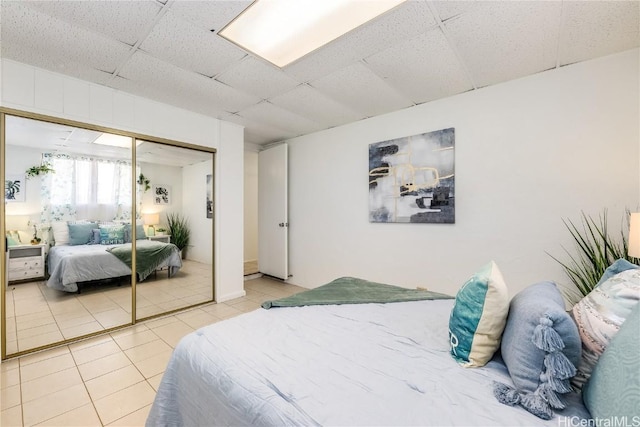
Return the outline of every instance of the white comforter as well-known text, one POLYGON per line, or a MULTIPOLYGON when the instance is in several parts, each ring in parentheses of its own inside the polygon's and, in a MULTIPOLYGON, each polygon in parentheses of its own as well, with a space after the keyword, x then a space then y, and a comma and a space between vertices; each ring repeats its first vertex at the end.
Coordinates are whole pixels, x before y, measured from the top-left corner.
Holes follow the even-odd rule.
MULTIPOLYGON (((263 425, 328 425, 351 426, 374 425, 394 426, 407 425, 541 425, 558 426, 558 416, 546 422, 517 407, 511 407, 498 403, 492 393, 492 380, 510 383, 506 368, 495 360, 483 368, 461 368, 448 354, 448 320, 453 300, 395 303, 262 309, 203 328, 185 337, 177 346, 166 370, 146 426, 263 425)), ((564 414, 570 416, 589 417, 576 395, 564 414)))

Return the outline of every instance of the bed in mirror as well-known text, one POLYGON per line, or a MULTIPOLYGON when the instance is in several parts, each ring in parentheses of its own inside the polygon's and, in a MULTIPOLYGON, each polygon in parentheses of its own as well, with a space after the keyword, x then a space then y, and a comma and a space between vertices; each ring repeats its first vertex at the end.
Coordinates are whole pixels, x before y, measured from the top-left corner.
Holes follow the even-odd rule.
POLYGON ((213 153, 80 127, 6 114, 5 119, 5 222, 7 253, 5 284, 5 355, 9 356, 94 334, 168 312, 213 300, 213 153))

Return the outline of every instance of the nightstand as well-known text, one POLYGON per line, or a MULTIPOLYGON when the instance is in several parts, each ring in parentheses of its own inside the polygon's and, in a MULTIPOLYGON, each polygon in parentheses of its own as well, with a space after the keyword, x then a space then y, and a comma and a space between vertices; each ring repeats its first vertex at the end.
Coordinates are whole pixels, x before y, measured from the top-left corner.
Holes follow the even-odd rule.
POLYGON ((44 279, 45 275, 45 254, 44 249, 45 245, 41 244, 37 245, 27 245, 11 246, 7 247, 7 264, 8 282, 38 279, 44 279))
POLYGON ((166 243, 170 243, 170 235, 156 235, 152 236, 147 236, 147 239, 153 241, 158 241, 166 243))

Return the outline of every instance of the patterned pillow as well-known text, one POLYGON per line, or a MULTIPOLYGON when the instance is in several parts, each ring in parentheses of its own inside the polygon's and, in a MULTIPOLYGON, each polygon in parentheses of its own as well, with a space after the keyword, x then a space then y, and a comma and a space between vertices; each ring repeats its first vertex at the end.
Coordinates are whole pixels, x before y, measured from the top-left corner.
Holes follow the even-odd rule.
POLYGON ((573 320, 565 310, 564 300, 553 282, 542 282, 528 287, 517 294, 510 303, 509 312, 501 343, 501 354, 516 389, 501 383, 494 383, 494 394, 501 403, 512 405, 521 405, 528 411, 543 419, 549 419, 553 416, 552 408, 561 409, 566 407, 558 395, 571 391, 569 380, 576 372, 575 366, 580 359, 581 343, 577 328, 573 320))
POLYGON ((500 344, 500 339, 505 325, 509 304, 508 291, 503 278, 495 262, 491 261, 467 281, 457 293, 454 306, 451 312, 449 323, 450 353, 463 367, 476 367, 485 365, 493 356, 500 344))
POLYGON ((635 419, 637 425, 640 403, 640 342, 638 338, 640 333, 640 303, 631 312, 609 344, 597 363, 589 380, 583 390, 583 398, 585 405, 595 420, 602 420, 625 419, 630 426, 635 419))
POLYGON ((582 343, 582 358, 578 366, 578 372, 572 383, 580 389, 588 379, 598 360, 607 347, 612 338, 616 335, 622 324, 640 300, 640 268, 631 268, 612 276, 596 287, 592 291, 573 307, 573 314, 578 327, 582 343))
POLYGON ((100 233, 100 244, 104 245, 121 244, 125 242, 124 232, 125 226, 123 225, 99 225, 100 233))

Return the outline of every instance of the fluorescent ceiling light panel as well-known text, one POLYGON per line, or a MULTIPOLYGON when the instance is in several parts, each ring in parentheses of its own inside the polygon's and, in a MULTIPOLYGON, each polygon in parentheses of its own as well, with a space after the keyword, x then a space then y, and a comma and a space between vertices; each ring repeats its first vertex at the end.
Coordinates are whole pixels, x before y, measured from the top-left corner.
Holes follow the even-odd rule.
POLYGON ((94 142, 96 144, 104 145, 123 148, 131 148, 131 144, 132 138, 124 136, 106 133, 101 134, 94 142))
POLYGON ((222 37, 259 56, 279 67, 283 67, 397 6, 406 0, 256 0, 236 18, 219 32, 222 37))

